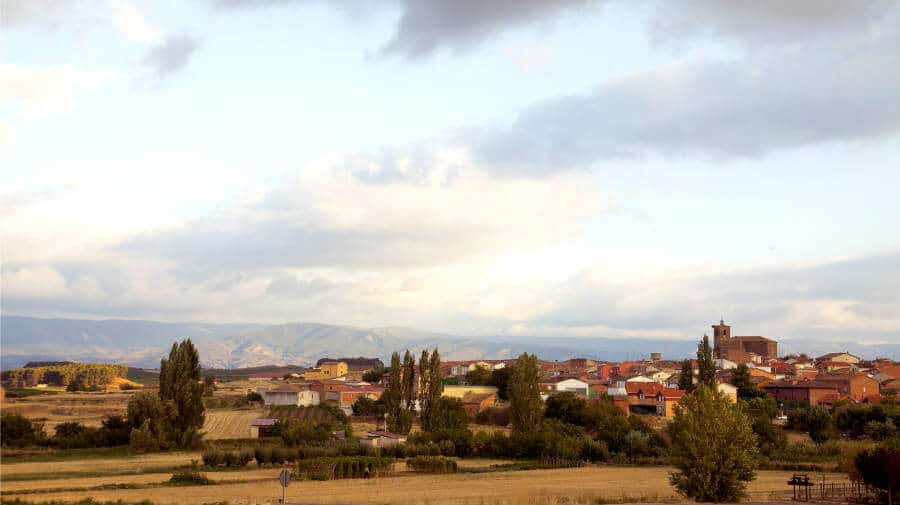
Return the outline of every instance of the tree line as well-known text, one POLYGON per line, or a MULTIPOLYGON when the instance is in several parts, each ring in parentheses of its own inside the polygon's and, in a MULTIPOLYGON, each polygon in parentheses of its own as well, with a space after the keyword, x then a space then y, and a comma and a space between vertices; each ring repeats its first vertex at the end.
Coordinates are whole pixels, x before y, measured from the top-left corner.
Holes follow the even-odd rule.
POLYGON ((97 389, 105 386, 112 382, 116 377, 126 378, 128 370, 126 365, 84 363, 64 363, 44 366, 20 368, 4 371, 0 375, 3 383, 14 388, 31 387, 41 384, 63 387, 76 386, 72 389, 97 389))

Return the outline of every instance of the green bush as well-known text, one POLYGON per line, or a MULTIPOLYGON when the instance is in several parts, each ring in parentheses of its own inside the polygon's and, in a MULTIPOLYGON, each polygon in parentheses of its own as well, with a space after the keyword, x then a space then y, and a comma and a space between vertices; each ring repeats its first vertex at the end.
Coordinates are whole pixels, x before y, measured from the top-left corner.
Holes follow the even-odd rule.
POLYGON ((416 456, 406 460, 407 467, 412 471, 422 473, 436 473, 440 474, 449 473, 456 473, 459 469, 456 461, 447 457, 433 456, 416 456))
POLYGON ((201 455, 202 460, 204 465, 208 467, 216 467, 224 464, 225 460, 223 452, 219 450, 215 449, 211 449, 204 451, 201 455))
POLYGON ((33 445, 44 439, 43 424, 31 421, 22 415, 13 413, 3 413, 0 416, 0 444, 4 447, 24 447, 33 445))
POLYGON ((339 456, 337 457, 324 457, 299 460, 296 464, 294 472, 295 477, 306 480, 329 480, 343 478, 363 478, 383 475, 391 470, 394 462, 393 458, 365 456, 339 456))
POLYGON ((273 448, 261 446, 254 448, 254 457, 258 466, 269 464, 272 460, 272 454, 273 448))
POLYGON ((209 485, 214 484, 214 482, 201 473, 192 468, 191 470, 180 471, 173 473, 173 474, 168 482, 169 485, 181 486, 204 485, 209 485))

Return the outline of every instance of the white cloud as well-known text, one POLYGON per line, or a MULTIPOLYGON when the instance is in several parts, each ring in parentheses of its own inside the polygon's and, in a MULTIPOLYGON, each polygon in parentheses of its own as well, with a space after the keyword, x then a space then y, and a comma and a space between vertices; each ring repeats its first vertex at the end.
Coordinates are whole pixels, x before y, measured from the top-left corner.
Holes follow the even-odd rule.
POLYGON ((101 87, 121 77, 118 72, 108 69, 86 69, 67 64, 40 67, 11 64, 0 64, 0 101, 18 107, 27 113, 42 114, 60 111, 72 111, 82 96, 98 91, 101 87))
POLYGON ((159 42, 162 36, 161 31, 156 27, 150 24, 142 13, 132 1, 128 0, 110 0, 110 17, 113 27, 131 42, 147 45, 155 44, 159 42))

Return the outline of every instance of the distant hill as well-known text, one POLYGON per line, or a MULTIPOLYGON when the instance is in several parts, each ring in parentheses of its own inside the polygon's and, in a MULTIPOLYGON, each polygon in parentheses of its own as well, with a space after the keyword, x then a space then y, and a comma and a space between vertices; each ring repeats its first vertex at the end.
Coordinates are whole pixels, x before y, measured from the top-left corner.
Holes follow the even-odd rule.
MULTIPOLYGON (((15 316, 0 316, 0 369, 16 368, 29 361, 117 362, 140 368, 158 368, 160 358, 167 354, 172 342, 189 336, 198 347, 203 368, 222 369, 291 365, 298 367, 313 366, 319 359, 337 356, 367 356, 387 362, 392 351, 408 349, 417 355, 424 349, 438 347, 444 360, 491 359, 512 359, 524 352, 534 353, 543 359, 560 360, 577 357, 616 361, 646 358, 652 352, 661 352, 666 359, 679 359, 695 354, 696 340, 676 340, 628 338, 529 336, 498 336, 464 337, 405 328, 364 328, 313 323, 294 323, 270 325, 252 324, 163 323, 154 321, 114 320, 47 319, 15 316)), ((867 345, 859 343, 793 339, 780 342, 780 353, 800 351, 813 355, 846 350, 868 358, 879 356, 900 357, 900 344, 867 345)))

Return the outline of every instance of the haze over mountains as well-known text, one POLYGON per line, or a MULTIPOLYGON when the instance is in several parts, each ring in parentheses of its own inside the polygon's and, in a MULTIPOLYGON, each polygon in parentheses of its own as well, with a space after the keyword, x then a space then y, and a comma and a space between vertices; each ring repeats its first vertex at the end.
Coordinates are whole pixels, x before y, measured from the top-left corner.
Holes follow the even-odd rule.
MULTIPOLYGON (((4 315, 0 319, 0 366, 4 369, 20 366, 29 360, 109 361, 139 367, 155 368, 174 340, 188 336, 198 345, 203 366, 209 368, 233 368, 283 364, 313 365, 319 358, 329 356, 363 356, 387 359, 394 350, 409 349, 415 352, 437 346, 445 360, 512 358, 525 351, 535 353, 543 359, 560 360, 576 356, 615 361, 644 358, 651 352, 662 352, 665 358, 682 358, 694 354, 696 342, 692 340, 617 339, 601 337, 561 338, 550 336, 490 336, 468 337, 435 333, 408 328, 363 328, 312 323, 252 324, 171 323, 135 320, 48 319, 4 315)), ((780 354, 797 351, 812 354, 847 350, 868 358, 880 356, 900 357, 900 344, 869 345, 847 342, 828 342, 817 340, 791 339, 779 341, 780 354)))

